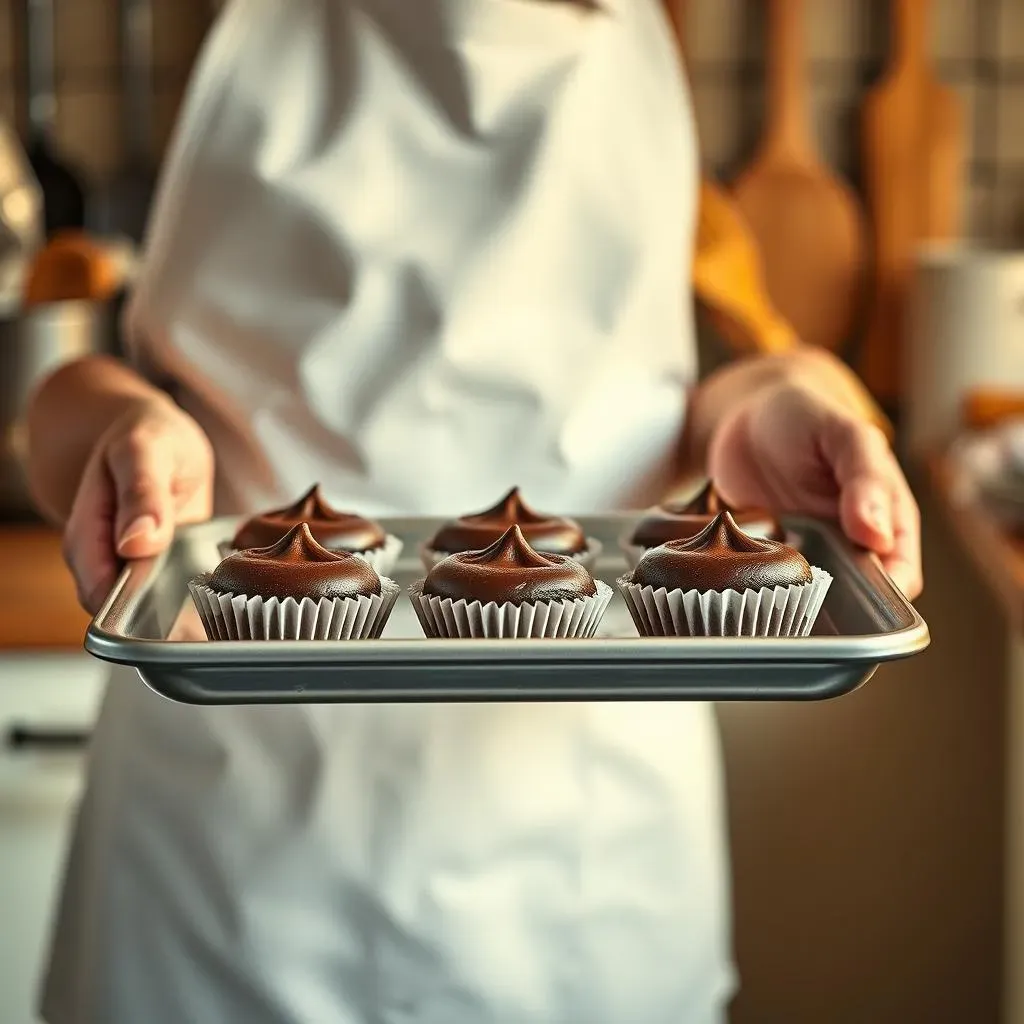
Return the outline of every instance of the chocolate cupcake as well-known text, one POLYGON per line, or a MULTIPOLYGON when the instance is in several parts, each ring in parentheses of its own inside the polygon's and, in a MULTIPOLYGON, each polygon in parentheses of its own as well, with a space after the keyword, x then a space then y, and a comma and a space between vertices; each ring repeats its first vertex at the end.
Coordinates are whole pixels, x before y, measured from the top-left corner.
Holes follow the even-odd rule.
POLYGON ((631 565, 635 566, 647 550, 672 541, 687 540, 699 533, 721 512, 729 512, 736 523, 744 532, 754 536, 779 541, 787 539, 781 522, 768 511, 763 509, 736 510, 727 504, 712 482, 708 481, 698 494, 685 503, 665 503, 649 508, 622 540, 622 546, 631 565))
POLYGON ((292 505, 258 514, 241 523, 228 550, 241 550, 267 547, 274 544, 297 525, 305 522, 316 542, 332 551, 341 551, 356 555, 371 564, 378 572, 387 574, 393 570, 403 545, 397 537, 387 534, 379 523, 354 513, 339 511, 326 502, 317 483, 292 505))
POLYGON ((424 546, 421 553, 426 569, 452 554, 482 550, 495 542, 513 525, 518 526, 524 538, 536 552, 569 556, 590 567, 602 548, 596 540, 587 538, 579 524, 572 519, 538 512, 529 507, 522 499, 519 488, 515 486, 496 505, 482 512, 466 515, 446 522, 424 546))
POLYGON ((425 578, 410 586, 410 598, 427 637, 472 638, 574 638, 593 636, 612 596, 611 588, 594 578, 582 563, 570 555, 540 553, 528 543, 518 523, 507 528, 498 539, 482 550, 452 554, 433 565, 425 578))
POLYGON ((740 529, 729 512, 720 512, 697 536, 651 548, 618 584, 640 634, 651 636, 803 636, 809 633, 829 587, 831 575, 809 564, 800 552, 785 543, 754 537, 740 529))
POLYGON ((212 572, 199 575, 188 584, 209 640, 293 639, 336 640, 379 637, 399 592, 398 584, 380 575, 366 560, 348 552, 328 550, 314 539, 307 523, 299 523, 271 546, 230 552, 212 572))

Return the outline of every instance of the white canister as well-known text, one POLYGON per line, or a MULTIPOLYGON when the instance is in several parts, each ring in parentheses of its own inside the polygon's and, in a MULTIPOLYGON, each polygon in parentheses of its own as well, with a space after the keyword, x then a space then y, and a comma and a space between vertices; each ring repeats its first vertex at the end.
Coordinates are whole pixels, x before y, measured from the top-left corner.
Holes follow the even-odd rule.
POLYGON ((963 397, 974 388, 1024 391, 1024 252, 986 250, 964 246, 944 246, 922 249, 917 259, 911 294, 907 358, 905 364, 906 442, 910 455, 928 454, 948 441, 960 428, 963 397))

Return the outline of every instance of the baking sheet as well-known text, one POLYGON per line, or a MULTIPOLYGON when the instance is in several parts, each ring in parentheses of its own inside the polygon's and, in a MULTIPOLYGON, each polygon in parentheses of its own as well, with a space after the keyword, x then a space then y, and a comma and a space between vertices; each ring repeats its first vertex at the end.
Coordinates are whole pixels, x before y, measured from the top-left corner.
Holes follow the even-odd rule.
MULTIPOLYGON (((833 574, 834 580, 811 637, 800 638, 640 638, 617 591, 595 640, 426 640, 403 592, 381 639, 332 643, 311 641, 208 642, 187 591, 187 580, 219 562, 217 545, 232 534, 236 519, 222 519, 180 530, 168 552, 158 558, 130 563, 86 633, 85 649, 103 660, 135 666, 148 686, 172 700, 200 704, 325 702, 616 700, 809 700, 839 697, 865 683, 880 663, 913 655, 929 645, 928 626, 887 577, 874 557, 854 548, 830 524, 794 516, 783 521, 798 538, 808 560, 833 574)), ((611 584, 627 568, 616 542, 630 522, 629 516, 577 517, 587 532, 605 545, 594 574, 611 584)), ((440 523, 435 518, 382 519, 384 528, 402 538, 406 545, 395 576, 403 587, 425 573, 415 553, 440 523)))

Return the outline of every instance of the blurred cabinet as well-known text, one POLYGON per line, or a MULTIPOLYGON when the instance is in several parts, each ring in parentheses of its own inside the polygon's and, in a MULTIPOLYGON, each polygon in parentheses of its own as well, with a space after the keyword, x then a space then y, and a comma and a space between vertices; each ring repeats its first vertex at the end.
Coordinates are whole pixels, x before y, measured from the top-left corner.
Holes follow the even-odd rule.
POLYGON ((0 657, 0 906, 4 915, 0 935, 0 1024, 38 1024, 35 1012, 71 822, 84 776, 85 749, 65 746, 56 750, 49 740, 54 731, 88 733, 96 713, 106 671, 103 665, 82 654, 66 655, 27 655, 0 657))
POLYGON ((1006 857, 1007 883, 1007 910, 1004 958, 1005 985, 1004 1006, 1004 1024, 1024 1024, 1024 622, 1014 631, 1010 641, 1009 662, 1010 690, 1007 720, 1008 728, 1007 825, 1006 857))

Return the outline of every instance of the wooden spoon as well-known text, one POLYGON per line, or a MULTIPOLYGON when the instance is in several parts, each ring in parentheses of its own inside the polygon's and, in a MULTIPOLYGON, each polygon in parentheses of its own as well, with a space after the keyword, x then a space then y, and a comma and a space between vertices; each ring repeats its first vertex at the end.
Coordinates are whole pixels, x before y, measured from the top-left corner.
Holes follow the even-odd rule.
POLYGON ((866 241, 862 212, 850 189, 824 166, 812 140, 808 119, 802 43, 803 0, 769 0, 769 47, 767 125, 759 150, 748 169, 734 182, 733 193, 760 247, 770 296, 782 316, 789 321, 802 341, 836 350, 849 338, 857 320, 863 291, 866 241))
POLYGON ((928 0, 893 0, 895 47, 890 70, 865 98, 862 127, 866 192, 874 223, 875 252, 873 292, 868 325, 858 364, 859 373, 876 397, 889 404, 896 402, 902 381, 902 363, 907 301, 916 247, 923 240, 947 240, 960 232, 966 147, 964 115, 956 94, 937 80, 928 62, 928 0))

